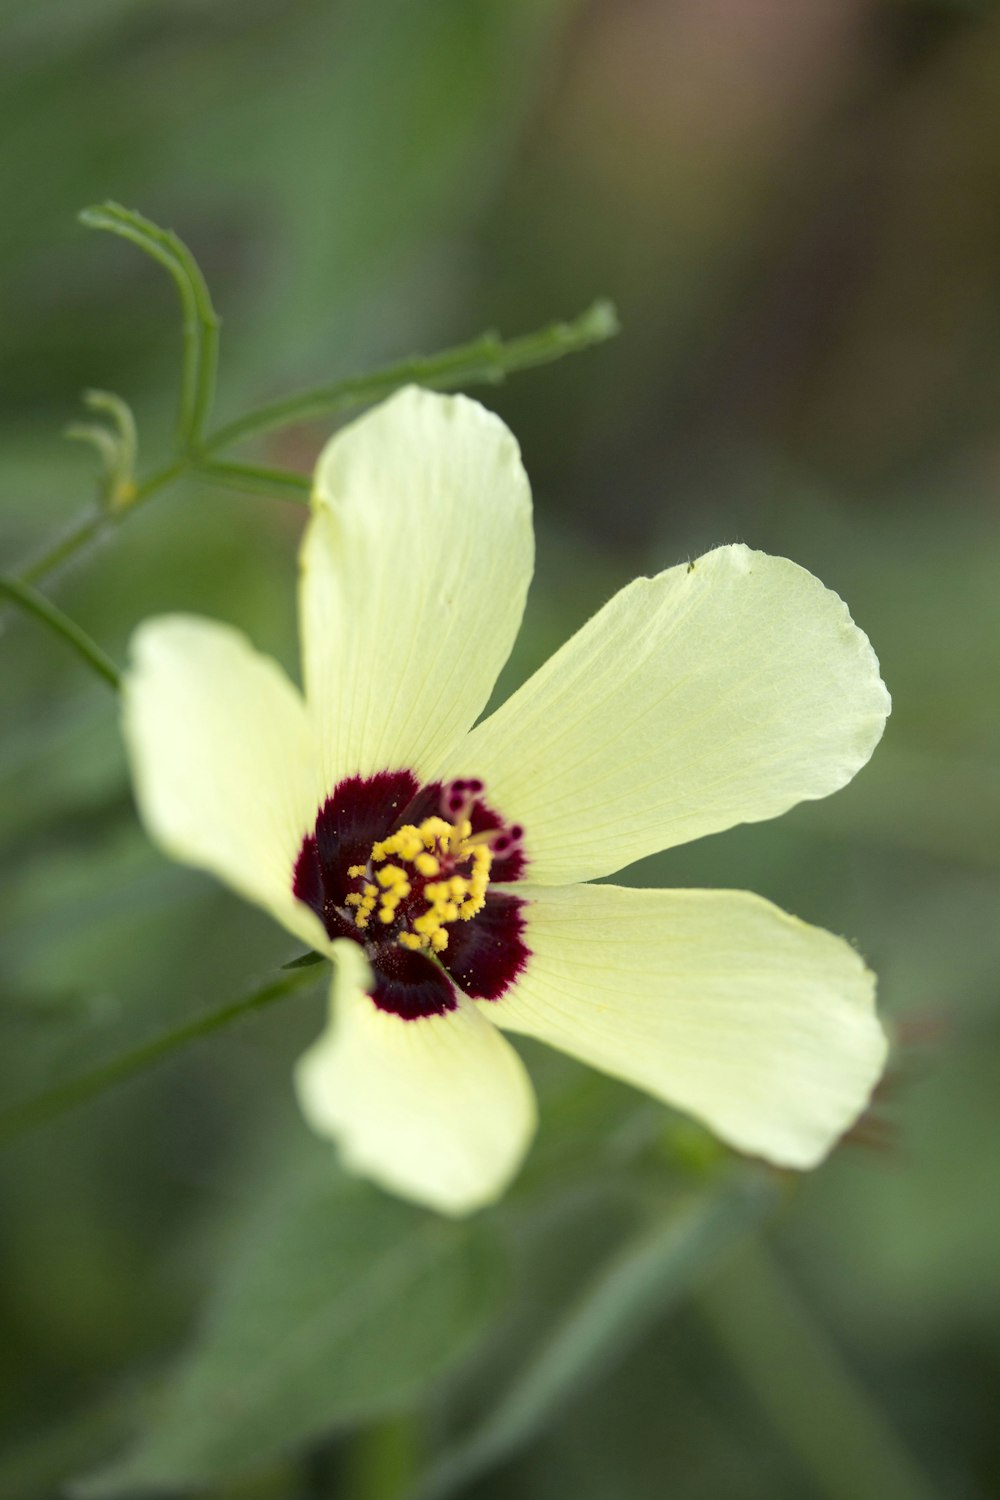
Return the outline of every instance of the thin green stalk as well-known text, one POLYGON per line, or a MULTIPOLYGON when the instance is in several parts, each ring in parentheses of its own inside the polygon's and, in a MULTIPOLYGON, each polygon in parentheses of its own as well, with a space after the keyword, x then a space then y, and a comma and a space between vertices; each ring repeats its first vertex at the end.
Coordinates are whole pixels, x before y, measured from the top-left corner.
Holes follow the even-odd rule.
POLYGON ((213 452, 245 438, 283 425, 341 413, 382 399, 403 385, 414 383, 441 390, 472 384, 499 384, 511 373, 556 360, 567 354, 579 352, 612 338, 620 326, 612 303, 600 300, 571 322, 560 322, 506 342, 491 332, 474 341, 428 357, 413 357, 368 375, 312 389, 262 406, 218 430, 206 443, 206 451, 213 452))
POLYGON ((310 477, 293 471, 256 465, 209 460, 197 462, 196 472, 207 478, 213 479, 221 486, 247 492, 259 493, 291 499, 307 504, 312 485, 310 477))
POLYGON ((18 574, 19 581, 33 584, 70 560, 85 546, 178 477, 201 468, 216 481, 236 486, 237 474, 241 490, 251 488, 250 474, 279 476, 277 492, 295 496, 310 483, 304 476, 301 488, 288 471, 267 470, 256 466, 228 464, 209 456, 236 441, 286 423, 323 415, 342 414, 385 398, 405 384, 416 382, 441 390, 475 384, 498 383, 509 374, 582 351, 613 336, 619 326, 612 304, 600 301, 570 323, 559 323, 505 342, 491 334, 435 356, 411 359, 363 376, 319 388, 258 408, 206 438, 199 454, 185 453, 144 479, 127 507, 114 511, 89 512, 62 537, 18 574))
POLYGON ((91 507, 83 513, 57 538, 20 570, 16 578, 20 583, 29 585, 37 582, 70 560, 99 536, 115 518, 102 508, 91 507))
POLYGON ((55 633, 83 660, 117 692, 120 687, 120 674, 111 660, 90 636, 62 611, 31 586, 17 579, 0 576, 0 592, 55 633))
POLYGON ((698 1301, 711 1329, 758 1402, 812 1481, 817 1493, 831 1500, 938 1500, 934 1489, 867 1391, 855 1379, 847 1363, 788 1284, 764 1246, 758 1242, 747 1246, 732 1267, 703 1290, 698 1301))
POLYGON ((240 998, 201 1015, 153 1038, 94 1068, 0 1114, 0 1144, 102 1093, 109 1088, 147 1069, 191 1043, 225 1027, 241 1017, 263 1009, 315 982, 316 976, 311 969, 298 969, 287 972, 240 998))
POLYGON ((137 212, 111 201, 82 210, 79 218, 87 227, 105 230, 131 242, 163 266, 175 282, 182 306, 184 348, 177 431, 179 448, 186 452, 199 451, 213 401, 217 363, 219 319, 214 309, 207 284, 195 259, 182 240, 171 231, 166 231, 137 212))
POLYGON ((157 470, 138 485, 127 507, 89 509, 58 539, 39 554, 16 575, 16 581, 26 585, 35 584, 76 557, 92 542, 98 539, 104 532, 112 530, 128 513, 138 507, 187 471, 192 463, 188 458, 182 456, 157 470))
POLYGON ((713 1195, 700 1197, 683 1207, 673 1206, 664 1218, 639 1232, 591 1281, 481 1424, 440 1454, 408 1495, 406 1500, 445 1500, 528 1445, 582 1389, 591 1385, 663 1313, 689 1293, 715 1266, 719 1257, 747 1234, 774 1200, 770 1182, 749 1175, 720 1185, 713 1195))

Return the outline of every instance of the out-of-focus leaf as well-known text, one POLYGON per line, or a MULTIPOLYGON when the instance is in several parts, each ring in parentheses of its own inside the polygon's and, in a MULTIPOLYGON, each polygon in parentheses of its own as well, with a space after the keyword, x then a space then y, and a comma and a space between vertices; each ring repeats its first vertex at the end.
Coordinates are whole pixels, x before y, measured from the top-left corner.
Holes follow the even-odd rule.
POLYGON ((555 1323, 537 1328, 534 1346, 491 1411, 469 1433, 445 1450, 413 1491, 412 1500, 445 1500, 471 1480, 512 1456, 537 1436, 580 1390, 589 1386, 627 1349, 650 1321, 684 1296, 713 1268, 719 1255, 742 1237, 772 1198, 765 1180, 738 1180, 681 1200, 667 1216, 644 1228, 614 1253, 597 1271, 555 1323))
POLYGON ((0 1460, 0 1494, 23 1500, 49 1500, 67 1473, 98 1461, 111 1444, 122 1441, 137 1419, 144 1393, 143 1387, 117 1394, 113 1400, 67 1414, 61 1421, 46 1428, 43 1433, 21 1442, 8 1443, 0 1460))
POLYGON ((797 1458, 817 1493, 827 1500, 937 1500, 937 1494, 869 1392, 856 1381, 848 1364, 799 1300, 763 1247, 747 1246, 730 1274, 722 1276, 701 1300, 702 1309, 721 1344, 747 1382, 759 1404, 797 1458))
POLYGON ((74 1488, 81 1500, 104 1500, 187 1486, 248 1469, 323 1433, 407 1407, 468 1352, 497 1309, 502 1281, 496 1247, 478 1223, 453 1223, 394 1201, 369 1186, 338 1175, 331 1152, 316 1143, 242 1225, 238 1243, 194 1347, 166 1383, 159 1406, 137 1446, 121 1460, 74 1488))

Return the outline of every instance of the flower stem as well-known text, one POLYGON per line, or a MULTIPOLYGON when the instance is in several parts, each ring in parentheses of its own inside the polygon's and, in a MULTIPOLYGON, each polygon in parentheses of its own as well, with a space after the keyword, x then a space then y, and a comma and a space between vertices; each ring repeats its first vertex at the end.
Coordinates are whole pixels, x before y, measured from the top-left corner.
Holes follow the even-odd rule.
POLYGON ((84 630, 32 586, 18 579, 0 576, 0 592, 63 639, 65 643, 116 691, 120 690, 120 674, 108 656, 84 630))
POLYGON ((195 1041, 225 1027, 244 1016, 264 1008, 315 982, 316 976, 309 968, 289 971, 257 988, 247 995, 200 1015, 26 1101, 0 1113, 0 1144, 57 1115, 89 1100, 195 1041))

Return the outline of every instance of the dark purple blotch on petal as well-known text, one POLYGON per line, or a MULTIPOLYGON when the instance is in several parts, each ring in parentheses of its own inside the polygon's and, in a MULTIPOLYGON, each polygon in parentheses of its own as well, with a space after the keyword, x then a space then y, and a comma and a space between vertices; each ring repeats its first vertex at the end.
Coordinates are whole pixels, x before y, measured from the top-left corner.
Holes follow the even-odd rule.
POLYGON ((394 942, 382 946, 368 954, 375 981, 371 997, 378 1008, 409 1020, 447 1013, 457 1007, 457 999, 452 981, 433 960, 421 952, 411 951, 394 942))
POLYGON ((470 921, 450 924, 448 946, 440 956, 442 964, 463 991, 475 999, 499 1000, 526 967, 529 951, 524 941, 525 925, 522 900, 506 893, 489 890, 483 910, 470 921))
POLYGON ((349 865, 367 862, 373 845, 403 823, 411 820, 408 809, 421 789, 414 775, 408 771, 379 773, 369 778, 354 776, 340 782, 319 812, 315 831, 319 857, 326 876, 339 879, 346 885, 349 865))
POLYGON ((359 929, 344 899, 355 886, 348 869, 368 862, 373 846, 403 826, 456 811, 450 804, 464 794, 464 812, 475 834, 496 831, 490 881, 508 883, 519 880, 525 867, 520 827, 509 828, 482 797, 483 783, 475 778, 443 785, 438 782, 421 785, 412 772, 404 770, 344 778, 319 810, 314 831, 305 837, 294 869, 292 893, 320 917, 330 938, 353 940, 364 948, 374 976, 372 999, 378 1008, 409 1020, 445 1013, 457 1007, 455 984, 474 999, 498 1000, 524 969, 530 953, 524 941, 523 900, 490 888, 483 910, 469 920, 450 922, 448 947, 438 956, 412 950, 393 940, 385 940, 375 928, 359 929))

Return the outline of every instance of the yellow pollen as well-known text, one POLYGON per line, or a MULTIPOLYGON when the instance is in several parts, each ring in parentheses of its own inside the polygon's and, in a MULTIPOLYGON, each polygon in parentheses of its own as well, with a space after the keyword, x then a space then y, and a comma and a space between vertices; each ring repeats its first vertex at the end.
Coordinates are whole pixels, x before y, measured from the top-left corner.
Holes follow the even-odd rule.
POLYGON ((449 924, 471 919, 484 908, 493 854, 485 838, 472 834, 471 824, 466 817, 453 824, 435 815, 424 820, 419 826, 407 825, 373 845, 369 864, 349 866, 348 877, 363 882, 360 890, 349 893, 344 900, 360 930, 368 927, 373 916, 386 928, 402 924, 394 939, 406 949, 436 954, 444 952, 449 942, 449 924), (402 906, 416 889, 424 904, 422 911, 402 906))

